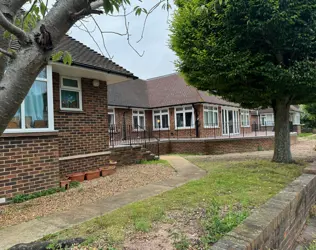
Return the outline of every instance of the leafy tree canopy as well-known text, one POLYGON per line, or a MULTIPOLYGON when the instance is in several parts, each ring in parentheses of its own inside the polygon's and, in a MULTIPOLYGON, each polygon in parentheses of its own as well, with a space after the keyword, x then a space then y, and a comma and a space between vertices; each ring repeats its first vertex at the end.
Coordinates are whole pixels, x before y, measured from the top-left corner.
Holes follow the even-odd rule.
POLYGON ((202 90, 208 90, 229 100, 250 108, 272 106, 275 101, 283 98, 292 104, 315 102, 316 92, 316 0, 235 0, 231 1, 219 0, 214 1, 202 0, 176 0, 177 8, 171 27, 171 48, 175 51, 179 58, 177 66, 190 84, 202 90))

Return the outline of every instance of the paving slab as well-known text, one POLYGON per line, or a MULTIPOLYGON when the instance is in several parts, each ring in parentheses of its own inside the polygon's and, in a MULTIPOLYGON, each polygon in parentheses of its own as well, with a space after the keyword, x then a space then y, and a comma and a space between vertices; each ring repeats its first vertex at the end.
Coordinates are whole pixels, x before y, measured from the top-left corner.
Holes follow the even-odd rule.
POLYGON ((150 197, 155 196, 180 186, 192 180, 196 180, 206 175, 206 171, 199 168, 187 160, 179 156, 162 156, 161 159, 167 160, 177 173, 176 175, 166 180, 129 190, 114 196, 99 200, 95 203, 83 205, 75 208, 23 223, 0 230, 0 249, 7 249, 19 243, 29 243, 40 239, 46 235, 56 233, 60 231, 82 223, 117 209, 121 207, 150 197))

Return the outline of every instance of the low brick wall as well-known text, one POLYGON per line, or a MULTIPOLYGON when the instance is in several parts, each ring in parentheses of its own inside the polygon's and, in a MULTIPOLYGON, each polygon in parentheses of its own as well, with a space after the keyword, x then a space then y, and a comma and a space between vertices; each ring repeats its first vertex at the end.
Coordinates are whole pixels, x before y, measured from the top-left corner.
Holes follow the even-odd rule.
MULTIPOLYGON (((305 224, 308 217, 310 208, 315 204, 316 192, 316 176, 313 174, 303 174, 282 191, 271 199, 265 204, 255 211, 239 226, 225 236, 210 249, 217 250, 233 250, 237 249, 242 250, 272 249, 287 250, 291 250, 296 248, 296 240, 305 224)), ((316 165, 314 162, 314 171, 309 171, 316 174, 316 165)))
MULTIPOLYGON (((165 140, 161 141, 159 145, 159 151, 160 155, 173 153, 182 154, 217 154, 236 153, 256 151, 265 150, 273 150, 274 144, 274 136, 259 136, 257 137, 247 137, 231 138, 209 139, 182 139, 174 140, 176 139, 165 140)), ((157 154, 157 142, 150 142, 152 143, 147 143, 146 148, 156 154, 157 154)), ((292 133, 291 138, 291 143, 292 145, 297 143, 297 135, 292 133)))
POLYGON ((110 159, 118 162, 118 166, 133 164, 143 159, 144 160, 148 158, 149 154, 150 153, 146 153, 146 150, 142 149, 141 146, 124 146, 120 147, 114 148, 102 153, 102 155, 93 155, 84 157, 84 155, 82 156, 61 158, 59 162, 60 168, 60 177, 65 178, 67 174, 70 174, 76 172, 83 172, 96 169, 102 167, 106 166, 110 159))
POLYGON ((0 198, 4 197, 9 198, 17 194, 26 194, 58 186, 59 176, 59 168, 58 159, 59 155, 58 144, 56 135, 46 136, 26 136, 20 137, 17 135, 10 137, 7 134, 6 137, 0 137, 0 198))

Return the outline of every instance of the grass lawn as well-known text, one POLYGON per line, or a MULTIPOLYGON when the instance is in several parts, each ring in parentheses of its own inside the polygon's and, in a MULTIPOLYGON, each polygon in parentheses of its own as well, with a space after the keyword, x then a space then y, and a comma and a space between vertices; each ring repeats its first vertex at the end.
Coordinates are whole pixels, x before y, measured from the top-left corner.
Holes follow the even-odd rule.
POLYGON ((316 139, 316 134, 310 133, 302 133, 298 134, 298 137, 302 138, 311 139, 316 139))
POLYGON ((118 249, 126 236, 137 231, 149 232, 154 224, 168 222, 167 214, 173 211, 193 211, 202 207, 207 209, 206 216, 201 223, 204 232, 203 239, 208 243, 212 243, 216 241, 225 233, 230 230, 244 219, 249 214, 251 209, 260 205, 277 193, 290 182, 301 174, 303 165, 289 165, 273 163, 268 161, 210 162, 204 160, 201 158, 197 157, 189 160, 198 166, 208 171, 208 174, 203 178, 199 180, 190 182, 180 187, 146 200, 134 203, 85 223, 54 235, 45 236, 45 239, 57 239, 77 237, 83 237, 87 239, 86 243, 90 246, 94 246, 94 242, 98 242, 98 249, 100 246, 100 238, 103 243, 102 249, 118 249), (218 208, 229 207, 231 209, 225 218, 218 208))

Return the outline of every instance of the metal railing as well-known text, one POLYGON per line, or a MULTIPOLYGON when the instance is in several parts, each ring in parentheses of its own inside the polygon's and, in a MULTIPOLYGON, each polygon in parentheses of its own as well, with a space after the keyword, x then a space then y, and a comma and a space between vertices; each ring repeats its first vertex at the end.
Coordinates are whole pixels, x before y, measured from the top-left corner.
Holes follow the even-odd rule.
MULTIPOLYGON (((214 123, 202 124, 197 122, 194 124, 188 124, 185 126, 180 126, 172 128, 170 127, 160 127, 156 128, 152 126, 145 126, 145 127, 129 125, 118 125, 120 124, 111 125, 109 129, 110 146, 114 147, 120 145, 133 145, 138 144, 146 146, 147 143, 159 142, 162 140, 193 138, 220 138, 262 136, 274 135, 274 123, 270 123, 262 124, 254 122, 245 124, 241 122, 214 123)), ((297 127, 290 124, 290 132, 297 132, 297 127)))

